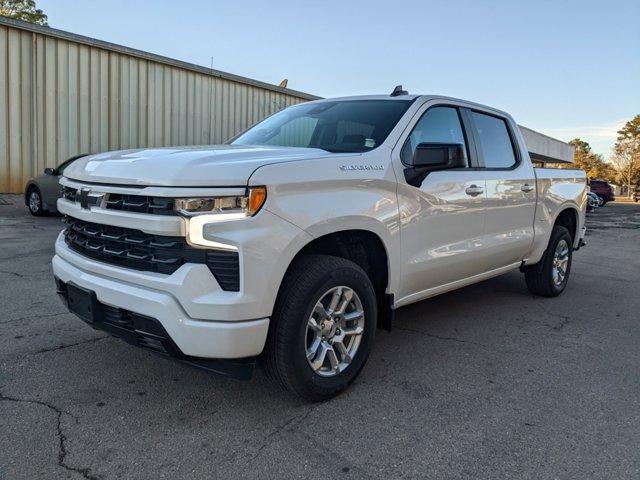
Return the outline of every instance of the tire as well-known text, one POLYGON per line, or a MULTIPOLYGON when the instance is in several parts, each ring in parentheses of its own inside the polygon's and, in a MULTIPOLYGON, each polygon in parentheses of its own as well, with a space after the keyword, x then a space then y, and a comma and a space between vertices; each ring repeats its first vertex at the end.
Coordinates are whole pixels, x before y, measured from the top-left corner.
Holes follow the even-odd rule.
POLYGON ((324 255, 309 255, 301 258, 292 265, 283 282, 276 303, 265 347, 264 362, 268 374, 286 390, 306 400, 315 402, 326 400, 345 390, 356 378, 364 366, 372 347, 377 323, 377 311, 375 291, 369 278, 362 268, 347 259, 324 255), (326 313, 332 309, 326 302, 339 293, 341 295, 338 308, 349 295, 350 300, 346 307, 345 316, 360 318, 359 312, 363 313, 363 318, 344 322, 344 318, 327 318, 326 313), (333 356, 327 350, 324 357, 320 355, 327 345, 335 348, 333 356), (343 350, 353 355, 349 363, 342 355, 343 350), (344 338, 342 344, 346 350, 339 349, 340 337, 344 338), (310 364, 314 359, 320 367, 316 369, 310 364), (314 351, 318 353, 308 360, 307 355, 314 351), (356 334, 358 324, 362 329, 360 336, 356 334), (353 351, 354 343, 359 338, 358 343, 353 351), (332 368, 336 361, 340 365, 332 368), (318 309, 319 301, 323 302, 318 309), (329 324, 334 325, 326 330, 329 324))
POLYGON ((607 201, 605 197, 601 195, 598 195, 599 201, 599 206, 602 207, 607 203, 607 201))
POLYGON ((525 267, 524 271, 526 283, 528 288, 533 294, 548 297, 554 297, 560 295, 564 290, 567 284, 571 268, 573 247, 571 236, 566 228, 561 226, 554 226, 549 242, 548 246, 541 260, 537 264, 525 267), (565 248, 558 248, 563 241, 566 248, 566 262, 563 270, 565 274, 559 282, 559 277, 554 270, 554 261, 558 260, 555 253, 560 249, 564 253, 565 248))
POLYGON ((46 214, 45 210, 43 209, 42 198, 40 191, 37 187, 32 187, 28 190, 27 197, 27 205, 30 213, 34 216, 42 216, 46 214))

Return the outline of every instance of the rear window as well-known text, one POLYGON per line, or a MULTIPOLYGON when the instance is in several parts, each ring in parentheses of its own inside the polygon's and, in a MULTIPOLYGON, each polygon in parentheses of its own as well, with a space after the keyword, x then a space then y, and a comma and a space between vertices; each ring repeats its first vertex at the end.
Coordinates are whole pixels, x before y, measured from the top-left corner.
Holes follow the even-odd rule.
POLYGON ((516 163, 516 158, 513 146, 506 123, 504 119, 473 111, 471 113, 476 130, 478 134, 481 149, 484 161, 485 167, 490 168, 508 168, 513 167, 516 163))

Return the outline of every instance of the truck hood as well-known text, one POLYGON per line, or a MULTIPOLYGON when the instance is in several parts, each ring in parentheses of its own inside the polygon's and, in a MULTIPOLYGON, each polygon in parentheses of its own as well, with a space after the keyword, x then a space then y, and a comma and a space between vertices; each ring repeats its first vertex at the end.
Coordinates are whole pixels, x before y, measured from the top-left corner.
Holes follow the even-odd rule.
POLYGON ((150 186, 245 186, 250 176, 258 167, 269 164, 324 157, 332 154, 320 149, 287 147, 215 145, 213 146, 195 146, 164 148, 153 148, 117 151, 86 156, 75 161, 65 169, 64 176, 74 180, 99 183, 150 186))

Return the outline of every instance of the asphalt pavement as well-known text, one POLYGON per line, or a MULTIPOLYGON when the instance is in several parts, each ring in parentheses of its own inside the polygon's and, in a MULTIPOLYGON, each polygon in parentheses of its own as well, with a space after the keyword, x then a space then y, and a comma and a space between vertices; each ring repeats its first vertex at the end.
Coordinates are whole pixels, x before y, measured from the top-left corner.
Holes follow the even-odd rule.
POLYGON ((568 288, 559 299, 534 298, 527 290, 522 275, 515 272, 398 310, 393 332, 378 331, 372 355, 359 380, 344 394, 323 404, 307 404, 287 396, 258 370, 250 383, 216 377, 155 356, 97 332, 67 312, 55 294, 50 262, 55 238, 62 227, 59 217, 31 218, 18 197, 4 196, 0 211, 0 479, 289 479, 373 479, 418 478, 441 479, 631 479, 640 477, 640 204, 610 203, 588 217, 588 247, 576 252, 568 288))

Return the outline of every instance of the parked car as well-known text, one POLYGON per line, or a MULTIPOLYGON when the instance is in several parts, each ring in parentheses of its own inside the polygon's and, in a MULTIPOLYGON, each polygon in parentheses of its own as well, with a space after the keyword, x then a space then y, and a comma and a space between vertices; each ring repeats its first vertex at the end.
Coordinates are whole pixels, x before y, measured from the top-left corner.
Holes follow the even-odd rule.
POLYGON ((372 348, 376 327, 391 328, 394 309, 520 268, 531 293, 549 297, 560 295, 568 284, 573 252, 584 244, 586 195, 585 171, 533 168, 521 131, 509 113, 459 99, 411 95, 396 87, 393 94, 312 101, 286 108, 245 131, 227 145, 142 149, 91 155, 71 163, 60 180, 64 191, 57 208, 66 215, 66 228, 56 240, 53 267, 57 289, 70 311, 91 325, 130 343, 210 371, 248 379, 259 356, 273 379, 291 392, 311 401, 327 399, 347 388, 362 370, 372 348))
POLYGON ((88 154, 81 154, 70 158, 63 162, 55 168, 45 168, 43 174, 29 180, 25 186, 24 201, 31 214, 35 216, 39 216, 57 212, 57 200, 61 195, 61 188, 59 181, 66 168, 75 160, 88 154))
POLYGON ((636 203, 640 201, 640 190, 636 190, 633 194, 632 198, 636 203))
POLYGON ((592 212, 596 210, 601 204, 601 199, 595 193, 591 192, 587 192, 588 199, 587 200, 587 212, 592 212))
POLYGON ((601 206, 605 206, 607 202, 615 200, 614 192, 612 187, 608 182, 601 180, 589 180, 589 184, 591 192, 595 193, 599 197, 601 201, 601 206))

